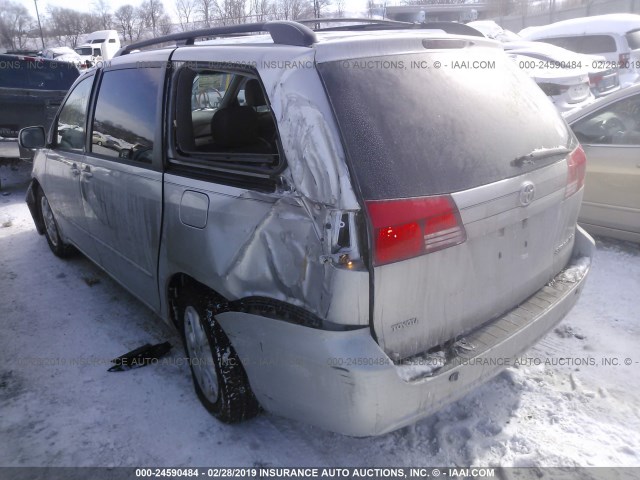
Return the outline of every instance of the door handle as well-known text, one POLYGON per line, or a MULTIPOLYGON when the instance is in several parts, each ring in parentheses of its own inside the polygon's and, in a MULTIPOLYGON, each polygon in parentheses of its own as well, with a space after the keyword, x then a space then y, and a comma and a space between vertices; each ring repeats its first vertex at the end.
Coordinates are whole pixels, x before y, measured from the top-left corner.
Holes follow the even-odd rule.
POLYGON ((71 172, 73 176, 77 176, 81 173, 77 165, 78 164, 73 163, 71 167, 71 172))
POLYGON ((82 172, 86 178, 89 178, 93 176, 92 172, 91 174, 91 169, 89 165, 85 165, 85 166, 82 171, 82 172))

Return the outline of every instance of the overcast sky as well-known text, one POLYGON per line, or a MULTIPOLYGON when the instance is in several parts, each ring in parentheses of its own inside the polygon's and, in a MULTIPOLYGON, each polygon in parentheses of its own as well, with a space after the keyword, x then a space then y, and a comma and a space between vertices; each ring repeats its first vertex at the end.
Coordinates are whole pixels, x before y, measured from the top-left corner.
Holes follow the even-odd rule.
MULTIPOLYGON (((37 0, 40 13, 42 15, 46 13, 48 7, 61 7, 72 8, 81 11, 90 12, 92 8, 93 0, 80 1, 74 0, 65 1, 63 0, 37 0)), ((366 9, 366 0, 345 0, 345 9, 347 13, 352 14, 359 12, 364 12, 366 9)), ((141 4, 143 0, 107 0, 113 11, 121 6, 126 4, 130 4, 137 6, 141 4)), ((163 0, 166 12, 174 19, 177 17, 175 10, 175 0, 163 0)), ((33 0, 16 0, 20 3, 24 5, 35 18, 35 6, 33 0)), ((331 5, 325 9, 330 12, 335 8, 331 5)))

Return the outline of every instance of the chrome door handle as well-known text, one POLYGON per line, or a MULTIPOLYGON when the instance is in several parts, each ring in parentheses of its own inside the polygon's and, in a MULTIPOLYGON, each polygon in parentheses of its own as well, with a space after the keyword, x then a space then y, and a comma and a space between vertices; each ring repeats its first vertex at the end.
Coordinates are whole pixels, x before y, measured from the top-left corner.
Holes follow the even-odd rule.
POLYGON ((91 174, 91 170, 90 166, 86 165, 82 171, 85 177, 89 178, 93 176, 92 172, 91 174))
POLYGON ((77 176, 81 173, 79 169, 78 168, 77 164, 73 163, 71 167, 71 172, 73 176, 77 176))

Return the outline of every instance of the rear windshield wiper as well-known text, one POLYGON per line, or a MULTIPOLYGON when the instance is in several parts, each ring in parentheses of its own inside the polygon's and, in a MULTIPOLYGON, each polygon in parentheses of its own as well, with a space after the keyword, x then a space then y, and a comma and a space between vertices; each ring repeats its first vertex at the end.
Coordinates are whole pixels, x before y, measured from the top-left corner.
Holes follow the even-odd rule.
POLYGON ((562 147, 556 147, 554 148, 545 148, 537 149, 528 154, 520 156, 514 159, 511 163, 514 166, 521 166, 527 164, 534 164, 538 160, 554 156, 565 155, 571 152, 570 148, 562 147))

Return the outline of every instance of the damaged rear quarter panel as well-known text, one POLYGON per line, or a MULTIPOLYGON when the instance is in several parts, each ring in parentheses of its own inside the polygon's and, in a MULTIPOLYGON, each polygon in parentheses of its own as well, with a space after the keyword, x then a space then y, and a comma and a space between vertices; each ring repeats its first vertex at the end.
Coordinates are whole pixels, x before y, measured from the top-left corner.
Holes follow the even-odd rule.
MULTIPOLYGON (((231 300, 254 296, 268 297, 299 306, 326 320, 339 323, 367 325, 369 320, 368 271, 342 271, 326 260, 329 231, 325 228, 333 211, 356 211, 360 208, 353 191, 334 119, 313 61, 313 50, 301 48, 283 48, 269 51, 269 58, 256 64, 276 119, 287 167, 280 175, 291 188, 266 193, 170 174, 165 174, 165 215, 160 266, 161 285, 166 286, 175 273, 185 273, 231 300), (180 202, 186 189, 202 193, 209 198, 206 227, 201 229, 186 225, 180 221, 180 202), (301 68, 259 70, 273 55, 276 60, 294 60, 301 68)), ((233 58, 215 59, 208 48, 207 61, 244 62, 255 61, 255 54, 238 47, 233 58)), ((178 49, 183 58, 172 59, 195 61, 200 49, 178 49)))

